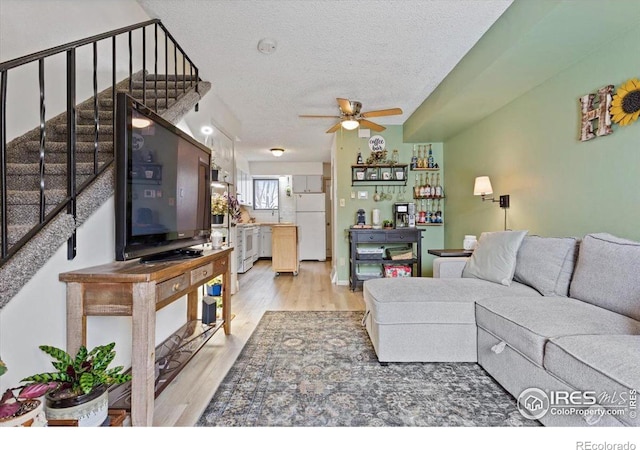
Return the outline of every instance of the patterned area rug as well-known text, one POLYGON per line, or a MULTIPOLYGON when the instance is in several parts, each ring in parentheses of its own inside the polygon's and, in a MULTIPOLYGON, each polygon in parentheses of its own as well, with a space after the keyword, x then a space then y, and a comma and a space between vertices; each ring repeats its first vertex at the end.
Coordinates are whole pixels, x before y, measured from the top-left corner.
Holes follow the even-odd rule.
POLYGON ((538 422, 527 420, 516 410, 516 401, 476 363, 390 363, 386 366, 380 365, 366 331, 361 324, 363 312, 281 312, 267 311, 195 426, 335 426, 363 427, 369 426, 540 426, 538 422))

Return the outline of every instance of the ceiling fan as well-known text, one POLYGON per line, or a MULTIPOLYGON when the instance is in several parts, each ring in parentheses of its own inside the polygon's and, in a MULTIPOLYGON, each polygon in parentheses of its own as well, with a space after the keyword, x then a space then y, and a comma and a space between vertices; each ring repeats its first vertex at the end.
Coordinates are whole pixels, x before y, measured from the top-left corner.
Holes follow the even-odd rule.
POLYGON ((337 98, 340 115, 300 115, 301 118, 333 118, 340 119, 337 123, 327 130, 326 133, 332 133, 338 130, 341 126, 347 130, 351 130, 355 129, 359 126, 371 129, 378 132, 385 130, 385 127, 368 120, 368 118, 394 115, 398 115, 403 113, 402 109, 396 108, 377 110, 365 112, 361 112, 362 104, 357 101, 352 101, 342 98, 337 98))

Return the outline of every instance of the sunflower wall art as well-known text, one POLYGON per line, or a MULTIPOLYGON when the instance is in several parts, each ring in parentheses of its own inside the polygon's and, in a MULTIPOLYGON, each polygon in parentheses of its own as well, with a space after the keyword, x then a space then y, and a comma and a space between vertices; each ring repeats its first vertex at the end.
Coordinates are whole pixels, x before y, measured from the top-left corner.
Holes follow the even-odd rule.
POLYGON ((640 115, 640 80, 635 77, 622 84, 617 90, 612 102, 610 110, 613 122, 623 126, 629 125, 638 119, 640 115))
POLYGON ((582 96, 579 100, 581 107, 581 120, 580 141, 587 141, 599 136, 603 136, 613 133, 612 123, 625 126, 635 122, 640 116, 640 79, 632 78, 620 85, 613 96, 614 86, 610 85, 599 88, 597 94, 593 93, 582 96), (594 123, 597 119, 597 125, 594 129, 594 123))

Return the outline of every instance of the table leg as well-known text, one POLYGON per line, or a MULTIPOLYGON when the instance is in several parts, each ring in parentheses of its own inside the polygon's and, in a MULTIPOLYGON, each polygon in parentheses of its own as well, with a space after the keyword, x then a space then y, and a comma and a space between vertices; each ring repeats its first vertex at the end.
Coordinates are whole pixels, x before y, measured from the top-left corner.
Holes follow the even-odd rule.
POLYGON ((156 320, 155 301, 155 282, 149 283, 137 283, 133 285, 132 318, 132 373, 131 418, 133 426, 153 426, 153 421, 155 390, 155 324, 156 320))
POLYGON ((198 319, 198 287, 189 292, 187 296, 187 322, 193 321, 198 319))
POLYGON ((75 356, 81 345, 86 345, 86 316, 84 315, 83 288, 83 284, 71 282, 67 284, 67 345, 66 343, 67 351, 70 355, 75 356))
POLYGON ((223 327, 226 335, 231 335, 231 298, 230 294, 231 290, 231 285, 230 262, 228 255, 227 257, 226 271, 223 276, 222 295, 222 312, 224 323, 223 327))

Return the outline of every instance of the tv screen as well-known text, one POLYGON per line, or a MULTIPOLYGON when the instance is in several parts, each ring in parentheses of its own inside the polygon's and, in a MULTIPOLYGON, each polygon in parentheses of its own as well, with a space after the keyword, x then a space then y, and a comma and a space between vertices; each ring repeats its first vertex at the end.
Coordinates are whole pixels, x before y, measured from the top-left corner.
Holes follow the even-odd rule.
POLYGON ((210 187, 211 153, 209 149, 125 93, 118 93, 116 112, 116 147, 115 151, 116 169, 115 199, 116 217, 116 260, 123 261, 142 257, 141 262, 159 259, 177 259, 196 256, 201 253, 188 247, 209 242, 211 231, 211 217, 210 212, 211 196, 210 187))

